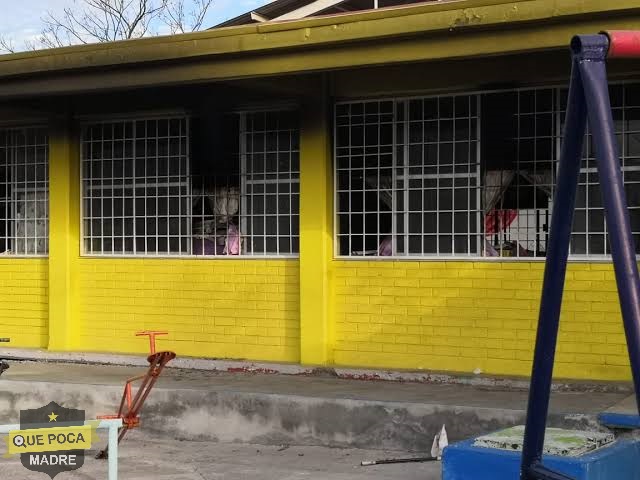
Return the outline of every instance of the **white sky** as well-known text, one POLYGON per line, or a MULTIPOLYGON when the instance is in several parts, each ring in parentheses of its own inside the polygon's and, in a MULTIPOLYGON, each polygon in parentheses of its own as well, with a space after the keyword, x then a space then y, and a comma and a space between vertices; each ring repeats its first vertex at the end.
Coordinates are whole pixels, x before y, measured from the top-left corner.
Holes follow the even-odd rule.
MULTIPOLYGON (((54 12, 60 12, 64 7, 71 6, 79 0, 0 0, 0 35, 13 39, 16 47, 21 47, 24 41, 33 38, 39 34, 41 25, 40 19, 47 10, 54 12)), ((204 26, 209 27, 245 12, 256 8, 269 2, 271 0, 214 0, 204 26)))

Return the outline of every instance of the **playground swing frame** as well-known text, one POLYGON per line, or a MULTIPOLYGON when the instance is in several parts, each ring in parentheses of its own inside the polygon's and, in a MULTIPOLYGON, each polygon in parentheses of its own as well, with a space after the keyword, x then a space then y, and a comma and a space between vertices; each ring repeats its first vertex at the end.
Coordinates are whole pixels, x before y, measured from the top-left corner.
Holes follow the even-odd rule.
MULTIPOLYGON (((572 480, 567 476, 543 466, 542 457, 560 315, 584 138, 588 119, 593 140, 606 220, 609 227, 609 238, 638 409, 640 413, 640 279, 622 175, 608 89, 606 61, 612 58, 640 58, 640 31, 615 31, 592 35, 578 35, 571 40, 572 68, 563 140, 557 176, 557 182, 545 268, 528 405, 520 476, 520 480, 572 480)), ((640 427, 640 417, 625 425, 640 427)))

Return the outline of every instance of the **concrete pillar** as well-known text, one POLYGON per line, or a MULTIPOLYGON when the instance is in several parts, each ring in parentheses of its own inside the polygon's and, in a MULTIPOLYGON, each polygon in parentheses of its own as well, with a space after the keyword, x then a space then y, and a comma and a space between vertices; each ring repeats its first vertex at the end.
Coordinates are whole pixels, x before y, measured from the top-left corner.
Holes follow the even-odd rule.
POLYGON ((332 323, 329 274, 333 253, 333 182, 329 96, 324 80, 319 77, 315 96, 303 103, 301 111, 300 178, 300 288, 301 342, 301 364, 325 365, 332 362, 331 353, 332 323))
POLYGON ((75 274, 79 258, 80 246, 80 178, 79 141, 78 135, 69 116, 52 119, 49 129, 49 302, 49 349, 58 351, 73 349, 77 328, 75 274))

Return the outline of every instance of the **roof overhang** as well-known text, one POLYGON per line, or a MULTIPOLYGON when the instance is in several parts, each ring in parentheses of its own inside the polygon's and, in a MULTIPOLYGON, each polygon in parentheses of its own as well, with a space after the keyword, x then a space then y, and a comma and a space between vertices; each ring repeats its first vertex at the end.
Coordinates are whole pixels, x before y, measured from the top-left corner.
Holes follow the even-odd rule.
POLYGON ((613 3, 597 0, 449 0, 440 2, 300 20, 215 29, 196 33, 101 44, 77 46, 0 56, 0 98, 61 94, 225 80, 284 74, 291 74, 387 64, 515 53, 567 47, 573 34, 595 32, 605 29, 640 28, 640 4, 635 0, 617 0, 613 3))

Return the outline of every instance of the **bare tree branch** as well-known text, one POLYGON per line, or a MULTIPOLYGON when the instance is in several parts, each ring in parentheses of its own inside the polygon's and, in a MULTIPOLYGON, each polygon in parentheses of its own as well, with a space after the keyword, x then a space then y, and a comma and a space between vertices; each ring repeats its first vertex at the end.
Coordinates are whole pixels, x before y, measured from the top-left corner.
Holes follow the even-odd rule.
POLYGON ((204 21, 209 10, 213 3, 213 0, 195 0, 194 4, 194 8, 191 14, 192 22, 190 26, 191 31, 196 31, 201 29, 204 21))
MULTIPOLYGON (((213 4, 213 0, 73 0, 74 5, 63 9, 62 13, 56 14, 48 10, 42 18, 42 29, 37 39, 24 42, 25 49, 34 50, 40 48, 55 48, 70 45, 124 40, 168 32, 172 34, 198 30, 202 27, 207 13, 213 4)), ((12 39, 0 35, 0 51, 15 52, 16 48, 12 39)))
POLYGON ((191 8, 188 12, 184 0, 169 0, 166 7, 162 13, 163 21, 170 29, 171 33, 183 33, 191 31, 196 31, 201 28, 207 13, 213 4, 213 0, 191 0, 191 8))
POLYGON ((3 51, 7 53, 14 53, 16 52, 15 45, 12 39, 8 38, 3 35, 0 35, 0 51, 3 51))

